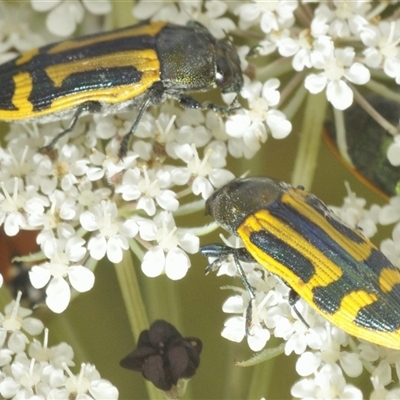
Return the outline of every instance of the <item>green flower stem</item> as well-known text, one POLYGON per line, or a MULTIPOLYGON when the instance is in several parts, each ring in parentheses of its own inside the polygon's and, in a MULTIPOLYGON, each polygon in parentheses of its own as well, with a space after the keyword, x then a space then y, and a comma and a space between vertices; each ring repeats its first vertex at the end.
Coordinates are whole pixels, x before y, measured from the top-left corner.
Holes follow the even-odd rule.
POLYGON ((277 356, 283 354, 285 345, 285 343, 283 343, 274 348, 267 348, 250 359, 242 362, 236 362, 236 366, 248 367, 252 365, 253 369, 249 386, 249 390, 247 394, 247 399, 266 398, 272 385, 275 383, 271 380, 274 375, 274 365, 277 356))
POLYGON ((285 347, 286 343, 281 343, 281 344, 275 347, 268 347, 261 351, 251 358, 245 361, 238 361, 234 364, 241 367, 244 367, 255 366, 265 362, 268 361, 272 360, 278 356, 283 354, 284 352, 285 347))
MULTIPOLYGON (((120 287, 134 340, 136 344, 141 332, 149 328, 149 322, 142 296, 133 261, 131 257, 131 253, 128 251, 124 253, 124 255, 122 262, 115 265, 116 274, 120 287)), ((157 389, 152 383, 146 380, 145 382, 148 394, 148 398, 155 399, 165 399, 165 394, 157 389)))
POLYGON ((346 129, 345 124, 344 115, 343 111, 333 108, 333 112, 335 124, 336 136, 337 146, 340 154, 343 158, 349 165, 353 166, 353 162, 348 155, 348 152, 346 136, 346 129))
POLYGON ((264 79, 273 77, 277 78, 286 74, 293 71, 293 69, 290 58, 279 58, 271 62, 265 63, 265 65, 257 68, 257 79, 264 79))
MULTIPOLYGON (((387 85, 381 83, 376 81, 372 79, 364 85, 365 87, 373 92, 378 94, 389 99, 400 103, 400 92, 397 90, 391 90, 392 85, 387 86, 387 85)), ((396 89, 396 86, 393 87, 396 89)))
POLYGON ((270 361, 268 362, 264 362, 253 367, 253 372, 251 376, 251 380, 249 386, 249 390, 247 393, 247 399, 256 399, 267 398, 271 385, 275 385, 272 379, 274 375, 274 361, 270 361))
POLYGON ((395 126, 388 121, 377 111, 375 109, 352 85, 352 87, 354 94, 354 98, 367 113, 379 124, 389 133, 394 136, 398 134, 397 126, 395 126))
POLYGON ((141 292, 133 262, 129 252, 125 252, 123 259, 119 264, 115 265, 116 272, 124 302, 126 308, 131 329, 135 341, 137 342, 139 336, 142 331, 149 328, 149 322, 142 297, 141 292))
POLYGON ((318 94, 309 94, 306 101, 305 108, 302 130, 299 135, 300 139, 298 150, 295 162, 294 171, 292 177, 292 182, 293 186, 302 185, 310 190, 312 183, 316 166, 316 165, 323 126, 326 116, 327 101, 325 91, 318 94))

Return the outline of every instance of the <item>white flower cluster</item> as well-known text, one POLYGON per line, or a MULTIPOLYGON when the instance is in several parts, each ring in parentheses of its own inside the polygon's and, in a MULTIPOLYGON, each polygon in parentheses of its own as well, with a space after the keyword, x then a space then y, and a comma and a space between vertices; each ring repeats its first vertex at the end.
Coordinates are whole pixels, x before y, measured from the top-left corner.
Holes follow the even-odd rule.
MULTIPOLYGON (((67 307, 74 292, 86 292, 93 287, 95 278, 92 269, 87 268, 89 259, 100 260, 106 257, 113 263, 120 263, 124 251, 130 248, 142 249, 136 254, 143 259, 142 270, 149 278, 165 273, 170 279, 182 279, 190 266, 189 255, 199 250, 199 239, 190 228, 176 226, 174 214, 179 214, 182 201, 191 194, 207 199, 213 191, 235 177, 225 168, 227 155, 252 157, 266 138, 266 126, 270 127, 272 135, 283 138, 292 128, 282 113, 274 108, 279 102, 278 81, 273 79, 264 84, 248 82, 244 95, 254 107, 248 115, 243 114, 224 123, 213 111, 204 114, 197 110, 184 110, 172 103, 165 103, 159 109, 156 117, 150 111, 145 113, 126 158, 119 160, 117 153, 123 136, 131 129, 132 113, 115 116, 95 116, 91 118, 81 118, 70 135, 60 140, 56 145, 57 157, 37 153, 38 149, 66 127, 69 121, 55 122, 41 126, 13 125, 6 138, 7 144, 0 152, 1 171, 0 222, 8 236, 17 235, 20 230, 34 230, 39 232, 37 238, 43 257, 49 261, 32 266, 30 280, 36 289, 46 289, 46 303, 53 312, 62 313, 67 307)), ((210 2, 202 22, 211 21, 211 15, 219 16, 228 11, 223 2, 210 2)), ((71 13, 78 3, 59 2, 48 15, 52 27, 60 7, 67 7, 71 13)), ((197 202, 186 205, 186 212, 198 211, 203 205, 197 202)), ((227 19, 213 19, 214 28, 227 19)), ((36 2, 31 2, 35 9, 44 6, 36 2)))
MULTIPOLYGON (((0 12, 2 16, 0 19, 0 64, 4 63, 14 58, 22 52, 27 51, 44 44, 39 35, 32 33, 27 24, 18 24, 17 30, 14 23, 15 13, 8 9, 0 2, 0 12)), ((26 17, 27 9, 25 12, 21 11, 19 15, 20 20, 24 20, 26 17)))
MULTIPOLYGON (((158 2, 138 1, 132 14, 139 19, 163 20, 184 25, 190 18, 204 24, 216 38, 223 38, 228 34, 257 38, 259 53, 269 61, 255 71, 245 58, 249 51, 248 45, 238 49, 245 75, 241 95, 247 106, 224 120, 212 112, 182 109, 171 101, 145 112, 123 162, 117 155, 122 138, 132 127, 133 113, 81 118, 70 135, 56 144, 57 158, 37 152, 71 121, 54 122, 44 125, 12 125, 4 147, 0 149, 0 223, 9 237, 23 230, 35 230, 42 255, 47 261, 34 266, 30 274, 33 287, 46 289, 46 303, 53 312, 61 313, 68 307, 73 291, 86 292, 93 287, 95 278, 88 261, 106 259, 118 264, 128 248, 142 258, 142 271, 151 278, 164 273, 171 279, 182 279, 190 266, 189 255, 199 250, 198 230, 191 228, 188 214, 203 208, 204 202, 190 202, 194 195, 206 200, 214 190, 234 177, 226 168, 227 156, 252 158, 270 134, 274 138, 283 139, 292 131, 292 125, 278 108, 286 101, 300 98, 294 90, 300 88, 314 94, 325 91, 327 100, 338 110, 345 110, 353 103, 354 85, 365 85, 371 81, 371 70, 378 69, 395 84, 400 85, 400 23, 398 18, 384 17, 384 13, 395 1, 374 2, 365 0, 318 2, 289 0, 240 2, 208 1, 165 1, 158 2), (176 226, 176 216, 183 216, 186 226, 176 226), (237 16, 237 25, 228 17, 229 13, 237 16), (284 87, 278 79, 286 74, 284 87)), ((256 266, 244 264, 245 271, 256 292, 252 333, 247 339, 251 350, 260 351, 273 335, 286 341, 285 352, 300 355, 296 368, 302 379, 292 389, 292 396, 312 398, 362 398, 360 390, 347 383, 345 376, 359 376, 366 365, 373 374, 373 398, 398 397, 398 393, 387 389, 394 365, 399 371, 398 352, 383 350, 374 345, 362 343, 351 354, 340 350, 351 342, 348 336, 319 317, 301 301, 296 306, 309 325, 309 330, 288 305, 288 287, 256 266)), ((33 10, 47 13, 46 27, 55 35, 68 36, 82 23, 89 32, 97 28, 90 17, 107 14, 117 4, 110 1, 70 0, 47 2, 31 0, 33 10)), ((375 233, 377 223, 394 223, 400 221, 400 203, 394 198, 388 206, 365 211, 361 200, 351 200, 338 212, 343 218, 361 227, 368 237, 375 233)), ((34 45, 34 38, 25 25, 9 24, 0 19, 0 61, 5 61, 18 51, 34 45)), ((246 291, 225 301, 224 311, 238 315, 226 321, 223 337, 240 342, 245 336, 244 313, 249 299, 246 291)), ((400 225, 396 225, 392 240, 385 241, 381 248, 394 264, 400 265, 400 225)), ((84 378, 90 380, 90 367, 85 366, 80 377, 70 381, 59 372, 61 385, 54 388, 75 392, 84 378)), ((21 366, 15 367, 17 377, 31 376, 39 364, 21 356, 21 366)), ((11 397, 16 394, 16 377, 4 393, 11 397)), ((235 275, 237 269, 226 263, 219 272, 235 275)), ((233 96, 225 95, 224 100, 230 104, 233 96)), ((110 390, 110 398, 116 395, 110 390)))
POLYGON ((400 61, 399 48, 399 21, 383 20, 377 23, 376 16, 390 4, 376 3, 375 5, 370 1, 343 1, 339 0, 329 3, 322 2, 311 9, 311 3, 292 1, 264 2, 256 1, 238 6, 236 12, 239 18, 239 27, 246 30, 257 24, 265 34, 265 39, 261 41, 261 53, 266 54, 278 51, 281 56, 292 58, 292 68, 297 72, 312 70, 305 76, 304 85, 312 93, 318 93, 326 89, 326 97, 336 109, 343 110, 349 107, 353 101, 353 93, 349 83, 363 85, 370 80, 370 68, 380 68, 400 85, 399 65, 400 61))
POLYGON ((101 378, 99 373, 92 364, 82 364, 80 372, 75 376, 69 368, 75 365, 73 361, 74 354, 71 346, 65 343, 61 343, 55 346, 48 347, 48 332, 46 328, 43 343, 31 337, 41 334, 44 328, 43 324, 40 320, 30 317, 32 311, 19 306, 19 298, 5 307, 5 312, 0 314, 0 394, 2 399, 22 399, 43 400, 75 398, 88 399, 108 399, 112 400, 118 398, 118 390, 107 381, 101 378))
MULTIPOLYGON (((116 125, 121 125, 120 131, 126 132, 128 124, 117 117, 96 117, 90 122, 79 120, 74 139, 70 136, 68 145, 63 139, 59 144, 59 157, 55 160, 37 152, 37 148, 44 144, 47 136, 46 132, 62 129, 58 123, 42 126, 40 135, 22 125, 14 125, 8 136, 8 147, 0 151, 2 166, 0 176, 2 192, 0 196, 0 220, 7 235, 12 236, 24 229, 41 231, 36 239, 44 255, 49 261, 33 267, 30 273, 31 283, 37 288, 46 287, 46 304, 55 312, 61 313, 67 307, 71 297, 71 287, 80 293, 90 290, 95 282, 93 272, 84 266, 89 256, 97 261, 105 257, 114 263, 119 263, 133 238, 148 250, 143 259, 142 268, 147 276, 157 276, 163 272, 172 279, 181 279, 186 273, 191 263, 186 253, 197 253, 200 240, 188 229, 177 227, 172 213, 179 208, 178 198, 191 193, 207 198, 215 188, 234 178, 232 174, 223 168, 227 152, 223 141, 211 140, 211 133, 207 128, 194 125, 192 130, 198 134, 191 145, 179 142, 185 131, 191 128, 187 125, 180 125, 180 117, 176 121, 176 127, 171 124, 164 113, 157 119, 148 114, 138 132, 138 137, 150 137, 150 141, 136 140, 134 144, 135 152, 130 151, 123 161, 119 160, 116 154, 119 147, 119 139, 116 125), (108 128, 116 135, 101 151, 101 134, 108 128), (196 146, 196 141, 208 145, 201 159, 196 146), (167 155, 180 161, 183 166, 175 166, 164 161, 167 155), (84 137, 80 131, 87 125, 89 133, 84 137), (179 193, 176 188, 183 187, 179 193)), ((196 121, 204 121, 204 117, 196 112, 196 121)))
POLYGON ((111 2, 108 0, 98 1, 84 0, 80 1, 76 0, 57 0, 46 2, 39 0, 31 0, 31 4, 33 9, 38 12, 47 12, 46 26, 52 34, 62 37, 67 37, 74 33, 78 23, 79 25, 84 19, 86 11, 94 15, 105 15, 111 11, 111 2))

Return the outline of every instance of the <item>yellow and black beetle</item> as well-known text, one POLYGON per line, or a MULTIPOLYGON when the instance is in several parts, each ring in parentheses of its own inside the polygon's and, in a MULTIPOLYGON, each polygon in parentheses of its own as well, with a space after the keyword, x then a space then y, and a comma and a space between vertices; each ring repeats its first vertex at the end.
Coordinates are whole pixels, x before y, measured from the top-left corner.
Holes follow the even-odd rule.
POLYGON ((400 349, 400 272, 359 230, 350 228, 330 211, 325 204, 314 195, 305 191, 302 187, 295 188, 283 182, 266 177, 235 179, 215 192, 206 202, 207 212, 226 230, 240 237, 244 244, 244 248, 236 249, 219 244, 213 244, 202 247, 200 251, 205 256, 221 258, 232 255, 238 260, 246 261, 255 260, 270 272, 280 277, 315 310, 332 323, 352 335, 389 348, 400 349))
POLYGON ((191 21, 186 27, 164 22, 144 22, 133 26, 109 32, 82 37, 44 46, 27 52, 0 66, 0 120, 22 122, 31 121, 44 122, 62 118, 71 118, 70 126, 55 139, 72 130, 79 116, 93 112, 112 113, 135 107, 139 108, 138 115, 129 133, 122 142, 119 153, 120 158, 126 154, 129 139, 136 129, 145 110, 151 104, 159 104, 168 96, 177 99, 182 106, 190 108, 210 108, 224 113, 230 110, 209 103, 202 104, 183 93, 195 91, 205 91, 218 87, 223 93, 240 92, 243 82, 239 58, 233 46, 212 36, 206 27, 191 21))

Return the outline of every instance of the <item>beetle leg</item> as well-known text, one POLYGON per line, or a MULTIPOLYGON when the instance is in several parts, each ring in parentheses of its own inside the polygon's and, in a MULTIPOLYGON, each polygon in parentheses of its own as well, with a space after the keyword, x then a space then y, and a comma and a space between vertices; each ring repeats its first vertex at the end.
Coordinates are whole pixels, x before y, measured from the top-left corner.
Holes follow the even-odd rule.
POLYGON ((250 331, 252 324, 252 316, 253 304, 255 300, 255 293, 249 282, 239 261, 248 262, 256 262, 255 260, 245 248, 234 248, 221 244, 211 244, 201 247, 200 252, 203 256, 210 257, 216 257, 218 258, 206 267, 206 274, 219 268, 222 262, 227 260, 228 256, 233 256, 234 262, 238 272, 242 280, 244 286, 250 297, 246 310, 246 335, 250 335, 250 331))
POLYGON ((93 113, 98 112, 102 109, 100 103, 96 102, 85 102, 77 107, 76 110, 68 127, 60 133, 53 138, 50 143, 40 148, 39 152, 43 153, 47 153, 53 150, 54 147, 58 140, 73 130, 79 118, 83 112, 88 112, 93 113))
POLYGON ((209 244, 200 248, 200 254, 206 257, 213 257, 217 258, 206 267, 206 273, 207 275, 210 271, 214 271, 218 269, 224 261, 226 261, 231 255, 236 256, 238 260, 245 262, 256 262, 255 260, 245 248, 233 248, 223 244, 209 244))
POLYGON ((232 111, 237 110, 241 108, 238 102, 235 100, 230 107, 219 106, 208 101, 201 103, 192 97, 188 96, 180 95, 178 98, 179 102, 182 107, 192 109, 209 110, 209 109, 220 115, 229 115, 232 111))
POLYGON ((161 82, 155 82, 152 86, 148 91, 145 96, 143 102, 140 107, 138 114, 130 130, 124 137, 121 143, 118 153, 118 157, 121 159, 126 155, 128 148, 129 142, 132 136, 135 132, 142 118, 144 113, 150 104, 157 104, 161 102, 164 90, 164 87, 161 82))
MULTIPOLYGON (((257 262, 245 248, 233 248, 223 244, 209 244, 211 245, 202 246, 200 252, 203 256, 210 257, 218 257, 206 267, 206 274, 219 268, 223 262, 227 260, 229 256, 233 256, 234 262, 246 290, 250 296, 250 300, 246 309, 246 335, 249 335, 250 330, 252 323, 252 309, 255 298, 255 294, 253 289, 248 281, 246 276, 240 263, 240 261, 245 262, 257 262)), ((308 329, 310 327, 303 317, 297 309, 295 304, 299 300, 300 296, 292 289, 290 289, 288 302, 298 317, 308 329)))
POLYGON ((294 291, 291 287, 289 294, 289 298, 288 300, 289 304, 293 309, 298 318, 300 319, 307 328, 310 328, 309 324, 307 323, 301 314, 297 309, 295 304, 296 304, 300 297, 296 291, 294 291))
POLYGON ((245 330, 246 332, 246 336, 250 336, 250 329, 251 331, 253 316, 252 318, 253 304, 255 301, 256 296, 254 291, 247 278, 239 261, 238 251, 233 254, 235 265, 239 274, 240 275, 245 288, 249 295, 250 299, 246 308, 246 326, 245 330))
POLYGON ((128 149, 129 142, 132 136, 136 130, 139 124, 144 113, 148 107, 151 101, 151 97, 150 95, 146 97, 146 98, 140 107, 139 110, 138 114, 129 132, 124 136, 119 149, 118 154, 119 159, 123 159, 126 154, 128 149))

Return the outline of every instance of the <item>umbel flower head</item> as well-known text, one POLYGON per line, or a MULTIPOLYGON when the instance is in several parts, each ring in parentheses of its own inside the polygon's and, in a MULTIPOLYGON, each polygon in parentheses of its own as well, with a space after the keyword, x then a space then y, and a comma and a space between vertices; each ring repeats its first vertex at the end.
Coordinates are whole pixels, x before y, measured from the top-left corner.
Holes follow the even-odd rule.
POLYGON ((202 343, 200 339, 191 337, 187 338, 183 338, 173 325, 163 320, 158 320, 153 322, 148 330, 144 330, 140 335, 136 349, 121 360, 120 365, 125 368, 135 371, 141 372, 144 378, 150 381, 159 389, 168 392, 177 387, 179 379, 187 379, 193 377, 200 363, 200 354, 202 350, 202 343))
POLYGON ((54 346, 48 346, 48 340, 49 332, 46 328, 42 343, 36 338, 44 331, 44 325, 40 320, 31 316, 32 311, 20 306, 21 293, 19 293, 17 299, 5 307, 4 313, 0 313, 0 332, 1 342, 0 353, 1 365, 0 396, 5 399, 27 398, 39 400, 61 398, 109 399, 113 400, 118 398, 118 390, 109 382, 101 378, 94 365, 82 363, 80 372, 76 375, 69 369, 75 366, 73 359, 74 355, 72 347, 64 342, 54 346))
MULTIPOLYGON (((138 108, 125 113, 88 115, 78 119, 72 131, 57 142, 52 152, 47 154, 37 151, 71 125, 71 119, 61 120, 55 115, 47 121, 11 125, 0 150, 0 224, 9 238, 24 231, 37 232, 38 253, 17 260, 33 266, 28 273, 31 284, 43 293, 46 305, 55 314, 64 313, 78 293, 83 297, 96 286, 97 263, 114 263, 127 310, 137 303, 129 296, 148 290, 146 285, 132 286, 137 269, 144 279, 164 276, 170 280, 190 282, 192 257, 199 250, 200 238, 217 227, 205 220, 192 217, 196 211, 203 212, 204 202, 215 190, 234 178, 229 162, 241 158, 248 162, 239 173, 250 170, 252 175, 269 175, 311 189, 313 177, 317 175, 329 191, 323 199, 329 203, 331 194, 341 192, 330 187, 336 175, 336 167, 320 168, 317 161, 322 129, 330 108, 337 135, 337 145, 342 157, 348 149, 345 112, 356 102, 389 134, 389 163, 400 165, 398 121, 386 119, 372 107, 365 93, 372 92, 399 102, 400 66, 398 1, 342 0, 322 1, 294 0, 225 2, 217 0, 148 2, 138 0, 132 7, 126 2, 75 0, 12 2, 0 0, 0 65, 26 51, 54 41, 54 35, 63 38, 88 32, 101 32, 122 26, 119 17, 132 15, 147 26, 155 21, 184 25, 190 20, 199 22, 216 38, 230 41, 238 53, 243 74, 243 84, 237 100, 242 106, 225 116, 213 110, 184 109, 172 98, 146 110, 122 160, 118 155, 123 138, 130 130, 138 108), (296 156, 285 143, 283 152, 275 151, 274 140, 292 140, 291 130, 296 132, 296 156), (256 167, 252 159, 261 148, 264 162, 256 167), (256 59, 245 58, 255 45, 259 53, 256 59), (138 259, 137 265, 129 260, 132 254, 138 259)), ((301 398, 367 398, 351 379, 363 373, 371 384, 371 398, 398 398, 399 357, 397 352, 355 340, 318 316, 301 299, 296 308, 310 327, 304 325, 288 304, 289 287, 255 263, 241 263, 248 282, 254 290, 252 332, 246 336, 245 314, 250 295, 241 287, 224 301, 223 310, 231 316, 223 323, 222 336, 237 343, 245 339, 252 351, 263 351, 273 337, 281 340, 281 353, 297 355, 296 372, 300 378, 294 386, 285 385, 286 395, 301 398)), ((349 191, 344 203, 334 211, 353 227, 362 228, 365 235, 374 236, 380 225, 393 224, 393 235, 384 239, 381 249, 396 267, 400 265, 400 202, 396 195, 382 205, 373 204, 349 191)), ((28 114, 34 109, 25 107, 38 88, 37 79, 51 75, 51 69, 39 68, 25 90, 14 92, 23 76, 0 75, 0 102, 21 99, 28 114), (11 82, 3 91, 1 82, 11 82)), ((102 386, 101 380, 86 363, 78 375, 63 379, 60 396, 95 394, 92 378, 102 386)), ((257 380, 250 389, 246 381, 234 386, 260 398, 268 393, 266 380, 257 380)), ((78 63, 85 77, 94 78, 86 69, 92 64, 71 49, 74 68, 60 68, 61 75, 74 71, 78 63)), ((15 354, 22 348, 25 337, 2 332, 15 354)), ((366 139, 362 129, 356 129, 358 136, 372 152, 386 159, 386 152, 366 139)), ((207 92, 204 98, 218 105, 233 103, 232 92, 215 99, 207 92)), ((235 263, 225 262, 217 273, 237 276, 235 263)), ((146 293, 147 301, 164 301, 164 297, 157 293, 146 293)), ((136 321, 137 313, 130 312, 130 326, 148 326, 136 321)), ((155 360, 163 359, 149 338, 148 342, 155 360)), ((162 370, 157 370, 159 383, 172 378, 162 370)), ((21 395, 7 386, 5 394, 12 397, 21 395)), ((189 304, 169 295, 168 301, 189 304)), ((37 53, 29 52, 22 60, 30 60, 37 53)), ((118 58, 113 58, 113 68, 120 67, 118 58)), ((112 336, 118 331, 111 322, 112 336)), ((25 374, 18 366, 16 376, 25 374)), ((243 245, 229 238, 232 245, 243 245)), ((215 331, 217 324, 207 324, 215 331)), ((205 392, 211 385, 201 385, 205 392)), ((30 372, 38 368, 35 361, 30 372)), ((63 46, 70 45, 69 37, 63 46)), ((218 80, 224 77, 217 71, 218 80)))

